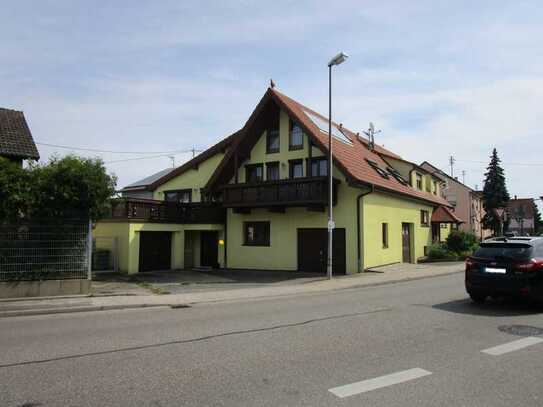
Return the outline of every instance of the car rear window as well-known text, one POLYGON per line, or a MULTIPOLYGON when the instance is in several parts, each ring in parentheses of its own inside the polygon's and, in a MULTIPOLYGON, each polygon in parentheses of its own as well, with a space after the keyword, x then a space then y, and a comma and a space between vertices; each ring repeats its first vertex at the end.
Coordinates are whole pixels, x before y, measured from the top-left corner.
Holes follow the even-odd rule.
POLYGON ((531 245, 515 244, 498 244, 484 243, 474 252, 474 257, 485 258, 503 258, 515 260, 523 260, 531 257, 533 252, 533 248, 531 245))

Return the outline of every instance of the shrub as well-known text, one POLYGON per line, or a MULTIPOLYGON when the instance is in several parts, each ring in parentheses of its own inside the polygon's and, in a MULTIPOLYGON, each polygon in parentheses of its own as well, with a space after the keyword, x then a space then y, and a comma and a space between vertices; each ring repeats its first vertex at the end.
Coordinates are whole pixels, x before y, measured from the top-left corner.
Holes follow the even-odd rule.
POLYGON ((432 244, 428 250, 428 258, 431 260, 456 260, 457 257, 455 253, 449 250, 446 245, 442 244, 432 244))
POLYGON ((477 238, 473 234, 460 231, 454 230, 449 235, 446 240, 446 245, 449 250, 458 253, 467 252, 471 252, 477 244, 477 238))

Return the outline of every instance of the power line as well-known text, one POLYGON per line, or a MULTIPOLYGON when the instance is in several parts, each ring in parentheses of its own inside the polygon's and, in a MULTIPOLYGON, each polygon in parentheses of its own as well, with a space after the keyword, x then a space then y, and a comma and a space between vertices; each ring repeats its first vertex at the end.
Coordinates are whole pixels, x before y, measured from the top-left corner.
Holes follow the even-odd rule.
POLYGON ((201 152, 202 150, 189 149, 187 150, 157 151, 150 152, 148 151, 143 152, 133 151, 123 151, 107 150, 103 150, 91 148, 77 147, 53 144, 40 142, 36 142, 36 144, 51 147, 73 150, 85 151, 101 153, 126 154, 163 154, 182 153, 201 152))
MULTIPOLYGON (((172 155, 170 154, 162 154, 160 155, 150 156, 122 159, 104 162, 104 164, 110 164, 122 162, 132 161, 150 159, 167 157, 171 159, 172 155)), ((189 153, 190 151, 186 152, 184 153, 189 153)), ((183 153, 178 153, 181 154, 183 153)))
MULTIPOLYGON (((516 166, 543 166, 543 163, 528 163, 508 162, 502 162, 501 164, 505 165, 516 166)), ((456 161, 462 162, 473 163, 484 164, 488 164, 488 162, 486 161, 465 160, 464 160, 455 158, 456 161)))

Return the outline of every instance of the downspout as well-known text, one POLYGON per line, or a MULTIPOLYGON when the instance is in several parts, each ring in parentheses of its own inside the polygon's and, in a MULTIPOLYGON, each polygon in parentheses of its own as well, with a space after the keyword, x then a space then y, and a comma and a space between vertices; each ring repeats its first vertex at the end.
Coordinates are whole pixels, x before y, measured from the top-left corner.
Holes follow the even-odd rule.
POLYGON ((374 192, 375 188, 373 184, 371 186, 371 190, 367 192, 362 193, 357 196, 357 255, 358 273, 360 270, 364 271, 363 269, 364 265, 362 252, 363 236, 361 232, 360 219, 361 221, 361 214, 363 217, 363 208, 361 213, 360 205, 364 196, 368 195, 373 192, 374 192))

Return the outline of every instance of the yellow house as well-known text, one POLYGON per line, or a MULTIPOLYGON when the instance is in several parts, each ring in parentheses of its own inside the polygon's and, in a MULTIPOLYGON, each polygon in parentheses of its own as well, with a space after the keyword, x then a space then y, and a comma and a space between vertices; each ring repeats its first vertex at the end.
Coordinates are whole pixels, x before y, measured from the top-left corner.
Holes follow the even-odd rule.
MULTIPOLYGON (((153 193, 153 201, 131 200, 121 201, 111 218, 98 223, 95 234, 125 236, 119 245, 120 269, 132 273, 154 267, 164 269, 168 260, 172 269, 202 266, 248 269, 284 270, 324 273, 326 269, 327 249, 328 155, 328 119, 270 87, 242 129, 176 170, 168 173, 145 188, 153 193), (165 257, 161 266, 145 259, 165 257)), ((439 237, 435 232, 440 225, 461 222, 449 208, 449 204, 441 196, 439 179, 423 169, 339 124, 333 123, 332 135, 333 167, 333 215, 335 222, 333 252, 335 274, 357 273, 371 267, 400 262, 415 262, 425 256, 426 248, 439 237)))

